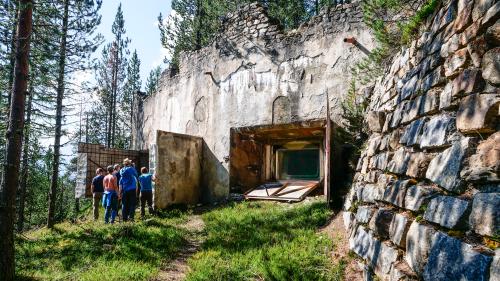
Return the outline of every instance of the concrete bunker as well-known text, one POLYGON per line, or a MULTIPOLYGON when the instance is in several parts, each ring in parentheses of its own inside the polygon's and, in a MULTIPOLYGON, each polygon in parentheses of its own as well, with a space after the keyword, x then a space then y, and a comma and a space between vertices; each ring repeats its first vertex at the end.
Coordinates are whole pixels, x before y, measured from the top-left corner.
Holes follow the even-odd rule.
MULTIPOLYGON (((247 194, 261 185, 282 183, 279 187, 288 195, 280 198, 277 193, 264 199, 295 201, 300 201, 311 192, 318 194, 330 194, 330 183, 328 179, 331 174, 330 164, 334 155, 329 152, 332 142, 332 131, 325 120, 317 120, 280 124, 231 128, 229 133, 230 145, 227 159, 229 180, 226 192, 247 194)), ((189 135, 162 131, 156 131, 156 143, 150 146, 150 171, 156 172, 158 181, 155 185, 155 207, 160 208, 165 208, 172 205, 184 204, 191 205, 207 202, 211 202, 210 195, 212 188, 210 178, 206 175, 213 173, 213 162, 220 163, 218 159, 210 156, 211 152, 203 138, 189 135)))
POLYGON ((246 192, 263 184, 281 180, 319 181, 316 191, 326 193, 328 200, 332 200, 324 186, 332 186, 334 197, 343 195, 348 176, 347 154, 341 143, 331 138, 335 130, 327 134, 327 116, 337 124, 340 132, 343 123, 341 104, 349 86, 351 65, 366 55, 358 47, 344 43, 343 38, 353 37, 369 49, 373 46, 372 35, 361 19, 361 7, 357 4, 341 5, 322 11, 314 20, 294 31, 285 31, 269 18, 265 9, 257 4, 251 4, 228 16, 214 42, 201 50, 181 55, 179 72, 164 71, 157 91, 138 104, 136 123, 133 127, 132 140, 133 148, 149 150, 150 170, 157 171, 160 178, 156 187, 155 206, 161 208, 176 204, 212 203, 226 200, 232 192, 246 192), (303 170, 292 164, 309 157, 303 170), (325 148, 326 136, 330 137, 331 151, 325 148))

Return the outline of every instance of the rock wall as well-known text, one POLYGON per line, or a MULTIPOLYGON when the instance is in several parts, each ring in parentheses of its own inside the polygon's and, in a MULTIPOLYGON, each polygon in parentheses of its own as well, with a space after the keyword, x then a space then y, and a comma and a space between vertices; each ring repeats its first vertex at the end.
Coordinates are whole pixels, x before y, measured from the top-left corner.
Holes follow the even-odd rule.
POLYGON ((441 2, 439 9, 425 23, 420 37, 398 53, 382 78, 377 81, 373 90, 366 120, 371 134, 357 167, 357 172, 345 204, 344 221, 350 233, 350 248, 363 259, 367 268, 384 280, 500 280, 500 251, 499 247, 500 221, 500 135, 499 128, 500 86, 500 3, 492 0, 450 0, 441 2))
POLYGON ((365 56, 366 49, 373 49, 373 38, 367 28, 362 22, 362 12, 359 3, 350 3, 326 9, 296 30, 284 32, 278 24, 267 16, 266 10, 255 3, 244 7, 225 19, 222 32, 215 39, 213 44, 198 51, 184 54, 180 62, 180 72, 172 77, 167 71, 163 74, 158 91, 144 101, 143 134, 139 146, 146 149, 155 144, 157 130, 203 137, 203 183, 207 189, 202 196, 209 200, 223 198, 229 194, 228 164, 230 147, 230 128, 294 122, 326 118, 326 93, 329 93, 332 120, 341 124, 340 105, 349 85, 350 77, 350 66, 365 56), (363 49, 343 41, 345 37, 355 37, 363 49))

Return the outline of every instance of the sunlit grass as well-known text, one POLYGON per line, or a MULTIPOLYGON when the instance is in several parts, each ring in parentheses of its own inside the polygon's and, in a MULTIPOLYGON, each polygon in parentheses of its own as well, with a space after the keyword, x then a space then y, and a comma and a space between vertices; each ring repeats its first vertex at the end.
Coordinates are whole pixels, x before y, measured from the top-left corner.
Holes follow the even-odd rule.
POLYGON ((281 204, 270 202, 248 202, 231 204, 209 211, 202 215, 206 227, 202 233, 196 232, 189 233, 185 226, 190 212, 172 211, 164 212, 160 216, 133 223, 105 225, 101 222, 86 221, 77 223, 64 223, 56 225, 55 230, 41 229, 25 233, 16 239, 16 263, 18 280, 153 280, 164 265, 176 256, 186 242, 187 237, 202 237, 204 241, 201 249, 187 261, 191 269, 186 280, 343 280, 345 262, 341 261, 337 264, 332 263, 330 256, 337 242, 329 238, 326 233, 318 233, 318 228, 326 224, 332 213, 323 202, 316 201, 296 204, 281 204))
POLYGON ((164 261, 173 257, 184 243, 185 230, 177 227, 185 218, 185 214, 173 217, 153 218, 143 222, 109 225, 105 225, 101 222, 88 222, 77 224, 64 223, 56 225, 54 230, 43 229, 27 233, 16 240, 16 268, 18 279, 33 280, 146 280, 155 275, 164 261))
POLYGON ((330 258, 330 254, 334 247, 333 242, 325 235, 316 233, 317 228, 325 224, 331 215, 325 204, 320 202, 290 205, 267 202, 247 202, 240 204, 236 204, 207 213, 203 216, 206 226, 207 239, 202 250, 189 260, 192 271, 188 275, 187 280, 338 280, 342 280, 344 264, 333 265, 330 258))

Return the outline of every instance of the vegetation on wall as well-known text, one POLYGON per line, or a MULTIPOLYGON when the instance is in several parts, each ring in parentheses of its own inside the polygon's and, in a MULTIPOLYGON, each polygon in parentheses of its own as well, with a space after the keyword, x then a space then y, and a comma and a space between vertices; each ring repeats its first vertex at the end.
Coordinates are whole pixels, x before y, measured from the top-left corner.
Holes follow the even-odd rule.
POLYGON ((366 97, 359 97, 360 93, 356 93, 356 87, 364 86, 371 83, 383 74, 384 70, 391 60, 393 55, 399 51, 401 47, 407 45, 417 36, 419 28, 422 24, 436 9, 441 1, 439 0, 427 0, 412 16, 403 16, 412 12, 412 5, 416 1, 392 0, 365 0, 362 5, 364 22, 372 31, 377 45, 366 58, 355 64, 351 70, 352 76, 351 86, 348 91, 342 104, 343 116, 346 121, 347 134, 344 134, 347 142, 353 144, 358 152, 354 157, 359 157, 359 153, 362 145, 367 136, 363 131, 363 126, 364 112, 366 108, 366 97))
POLYGON ((414 7, 415 1, 393 0, 365 0, 362 5, 364 22, 372 31, 377 45, 365 59, 357 63, 352 69, 353 77, 359 82, 364 85, 370 83, 380 76, 394 54, 398 52, 402 46, 409 44, 416 36, 419 28, 428 16, 434 12, 441 1, 439 0, 428 0, 418 8, 417 12, 412 13, 414 7), (404 16, 409 14, 412 16, 404 16))
MULTIPOLYGON (((158 24, 161 36, 161 42, 163 47, 167 49, 171 57, 167 62, 170 64, 170 68, 175 72, 179 66, 179 60, 181 52, 197 50, 211 43, 220 29, 221 25, 221 20, 229 13, 236 10, 243 5, 255 2, 254 0, 172 0, 172 12, 166 19, 161 13, 158 18, 158 24)), ((268 13, 271 18, 278 20, 285 29, 292 29, 297 27, 308 20, 319 12, 322 7, 336 3, 336 0, 279 0, 275 1, 261 0, 257 0, 261 5, 267 8, 268 13)))
POLYGON ((355 154, 359 155, 361 147, 367 136, 363 127, 364 114, 367 106, 366 100, 361 100, 357 93, 358 89, 354 80, 351 80, 349 89, 347 93, 344 97, 341 107, 343 116, 346 123, 345 128, 340 131, 340 136, 344 142, 352 145, 356 148, 355 154))

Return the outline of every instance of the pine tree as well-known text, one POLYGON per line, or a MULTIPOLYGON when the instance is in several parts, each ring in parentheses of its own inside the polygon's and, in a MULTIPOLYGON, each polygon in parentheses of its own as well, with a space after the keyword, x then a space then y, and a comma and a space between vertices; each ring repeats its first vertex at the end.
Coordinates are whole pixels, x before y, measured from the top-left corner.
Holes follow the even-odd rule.
POLYGON ((29 174, 29 165, 28 167, 30 146, 32 111, 33 99, 33 86, 30 86, 30 90, 28 93, 28 99, 26 109, 25 129, 24 134, 22 156, 21 175, 20 179, 19 194, 19 198, 17 222, 17 230, 20 232, 24 229, 24 217, 26 197, 27 181, 29 174))
POLYGON ((297 27, 302 23, 306 21, 310 16, 307 12, 305 4, 303 0, 278 0, 276 1, 267 1, 267 5, 269 16, 278 19, 283 27, 287 29, 291 29, 297 27))
MULTIPOLYGON (((334 4, 338 1, 336 0, 304 0, 304 4, 309 15, 318 15, 321 9, 325 6, 329 6, 334 4)), ((338 0, 340 1, 342 0, 338 0)))
POLYGON ((51 102, 52 83, 55 73, 55 60, 53 54, 55 50, 52 40, 57 32, 56 26, 54 22, 56 19, 54 7, 42 1, 38 1, 33 6, 33 23, 31 39, 32 44, 30 52, 29 65, 31 75, 28 88, 29 88, 27 99, 26 110, 25 127, 23 140, 22 159, 20 182, 18 190, 17 219, 17 230, 21 232, 24 228, 26 199, 27 201, 28 179, 31 174, 30 158, 36 142, 38 146, 38 140, 43 131, 45 133, 50 132, 47 127, 41 126, 38 122, 47 118, 42 109, 38 103, 51 102))
POLYGON ((15 264, 14 261, 14 237, 13 233, 14 227, 15 207, 16 189, 18 188, 22 138, 24 127, 25 99, 28 84, 29 70, 28 66, 32 25, 32 14, 33 4, 31 0, 21 0, 19 3, 19 14, 17 27, 16 46, 16 55, 14 71, 14 76, 10 107, 9 125, 7 133, 6 160, 1 190, 0 191, 0 238, 0 253, 0 280, 10 281, 14 279, 15 264))
POLYGON ((52 174, 49 198, 49 207, 48 212, 47 227, 52 228, 55 222, 54 220, 55 204, 58 177, 59 173, 60 149, 60 145, 62 121, 62 106, 64 95, 64 90, 66 58, 67 42, 68 33, 69 11, 70 0, 63 0, 63 12, 60 44, 58 66, 57 88, 56 109, 56 117, 54 145, 54 157, 52 165, 52 174))
POLYGON ((136 51, 134 51, 130 60, 127 67, 127 79, 124 88, 124 92, 123 97, 121 103, 122 104, 120 113, 121 117, 120 119, 121 126, 118 127, 124 128, 124 134, 123 138, 125 148, 130 148, 131 144, 131 138, 132 126, 137 120, 137 112, 134 112, 136 106, 139 98, 137 93, 140 91, 142 84, 140 77, 140 59, 139 59, 136 51))
POLYGON ((148 96, 152 94, 157 91, 162 72, 161 66, 158 66, 151 70, 147 79, 145 87, 146 95, 148 96))
POLYGON ((91 37, 100 21, 100 16, 98 13, 102 2, 70 0, 63 0, 62 5, 63 10, 59 35, 58 62, 57 88, 55 124, 54 151, 49 199, 49 205, 47 221, 47 227, 52 228, 55 222, 55 208, 56 204, 59 175, 61 138, 62 136, 63 102, 67 85, 66 82, 67 77, 72 73, 85 67, 84 62, 97 47, 99 41, 91 37))
POLYGON ((130 41, 125 35, 126 31, 124 25, 125 23, 120 3, 112 27, 112 32, 114 35, 114 41, 106 45, 102 52, 101 60, 98 65, 97 79, 101 103, 107 111, 105 119, 106 123, 105 129, 106 131, 106 147, 115 147, 118 141, 123 142, 122 134, 117 133, 117 123, 119 120, 119 113, 118 108, 123 97, 123 88, 126 77, 128 49, 128 45, 130 41))
POLYGON ((221 17, 236 9, 239 5, 251 2, 249 0, 238 1, 234 0, 172 0, 172 10, 176 13, 173 13, 166 18, 160 13, 158 20, 158 24, 160 31, 162 45, 170 52, 171 58, 169 62, 171 70, 178 70, 180 54, 183 51, 190 51, 199 49, 209 44, 213 40, 214 36, 220 29, 221 17))
MULTIPOLYGON (((10 98, 14 74, 15 50, 17 18, 17 8, 16 1, 10 0, 2 0, 0 7, 0 77, 0 134, 5 135, 8 123, 7 121, 9 113, 10 98)), ((3 164, 5 153, 5 145, 6 143, 4 138, 0 138, 0 159, 3 164)))
MULTIPOLYGON (((195 35, 193 34, 200 34, 200 30, 195 30, 194 24, 196 21, 195 17, 198 9, 197 4, 198 0, 173 0, 171 6, 175 14, 171 14, 165 21, 161 12, 158 18, 158 22, 161 36, 161 42, 171 55, 170 67, 175 71, 179 66, 180 53, 183 51, 196 50, 195 35)), ((201 38, 200 36, 198 44, 201 44, 201 38)))

